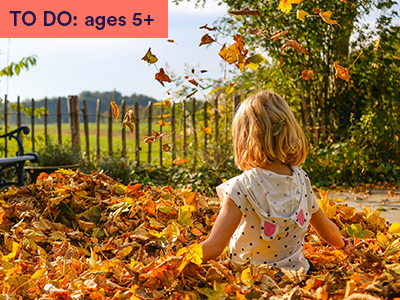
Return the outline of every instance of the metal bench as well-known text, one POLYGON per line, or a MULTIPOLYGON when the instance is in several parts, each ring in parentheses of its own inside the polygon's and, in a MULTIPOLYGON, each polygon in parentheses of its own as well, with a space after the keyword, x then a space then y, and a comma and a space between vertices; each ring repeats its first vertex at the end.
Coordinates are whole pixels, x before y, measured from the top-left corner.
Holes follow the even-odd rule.
POLYGON ((6 186, 16 184, 20 186, 24 186, 24 177, 23 170, 25 161, 30 161, 34 163, 39 162, 39 158, 36 153, 24 153, 24 149, 21 141, 19 137, 21 133, 28 134, 31 130, 26 126, 22 126, 15 130, 3 135, 0 135, 0 139, 1 138, 12 140, 12 139, 16 140, 18 146, 18 150, 16 156, 0 158, 0 188, 6 186), (13 181, 7 181, 5 170, 9 168, 15 168, 15 174, 17 178, 17 182, 13 181))

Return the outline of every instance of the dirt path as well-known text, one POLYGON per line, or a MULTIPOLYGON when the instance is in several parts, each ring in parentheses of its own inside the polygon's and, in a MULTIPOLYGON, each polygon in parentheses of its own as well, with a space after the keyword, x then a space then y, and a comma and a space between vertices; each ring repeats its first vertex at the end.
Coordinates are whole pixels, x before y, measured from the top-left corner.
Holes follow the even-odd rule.
POLYGON ((385 219, 391 223, 400 222, 400 190, 371 190, 370 193, 362 192, 328 192, 329 199, 333 200, 338 199, 344 200, 343 204, 344 203, 349 206, 357 208, 357 211, 362 211, 362 206, 367 206, 374 210, 380 208, 385 211, 381 211, 381 216, 387 218, 385 219))

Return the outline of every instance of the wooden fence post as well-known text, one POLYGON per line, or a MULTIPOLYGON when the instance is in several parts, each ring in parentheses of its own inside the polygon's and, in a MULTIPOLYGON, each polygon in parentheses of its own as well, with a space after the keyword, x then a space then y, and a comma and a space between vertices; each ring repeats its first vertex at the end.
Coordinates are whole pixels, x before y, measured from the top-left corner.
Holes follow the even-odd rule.
POLYGON ((111 104, 108 111, 108 148, 109 156, 113 156, 113 152, 112 137, 113 118, 113 114, 111 104))
POLYGON ((171 118, 172 142, 172 160, 173 162, 176 158, 176 136, 175 129, 176 131, 175 114, 176 114, 175 107, 175 102, 173 102, 171 103, 172 107, 171 110, 172 110, 171 114, 171 118))
POLYGON ((32 152, 35 152, 35 121, 34 116, 35 106, 35 102, 33 98, 32 97, 31 104, 31 130, 32 148, 32 152))
MULTIPOLYGON (((17 99, 17 128, 21 127, 21 111, 20 96, 18 96, 17 99)), ((21 141, 22 142, 23 142, 22 140, 23 134, 22 136, 21 131, 18 136, 21 141)))
POLYGON ((241 99, 240 95, 235 95, 233 101, 234 99, 233 104, 233 117, 234 117, 238 107, 240 103, 240 99, 241 99))
MULTIPOLYGON (((122 147, 122 151, 121 155, 122 157, 126 157, 126 129, 124 128, 122 128, 121 133, 122 147)), ((121 123, 123 120, 124 115, 125 117, 126 109, 126 101, 123 99, 121 103, 121 108, 122 112, 121 123)))
POLYGON ((80 144, 79 117, 79 108, 78 97, 76 96, 68 96, 68 107, 70 118, 71 135, 71 139, 72 145, 78 147, 80 150, 80 144))
POLYGON ((187 137, 186 120, 186 102, 187 101, 183 100, 183 122, 184 136, 184 140, 183 149, 184 157, 186 160, 187 154, 187 137))
POLYGON ((85 99, 83 101, 82 109, 84 125, 85 136, 86 144, 86 151, 87 161, 90 162, 90 152, 89 135, 89 131, 88 116, 87 103, 85 99))
MULTIPOLYGON (((153 105, 151 101, 149 101, 148 108, 148 136, 152 136, 152 109, 153 105)), ((148 143, 148 162, 150 165, 151 161, 151 149, 152 143, 148 143)))
MULTIPOLYGON (((160 142, 159 157, 160 165, 162 168, 163 164, 163 160, 162 162, 163 156, 162 141, 162 137, 160 137, 160 142)), ((161 105, 160 114, 162 122, 163 122, 164 118, 163 120, 163 102, 161 102, 161 105)), ((160 123, 160 133, 162 133, 162 129, 163 127, 160 123)))
POLYGON ((100 121, 101 103, 101 99, 97 99, 96 116, 96 157, 97 163, 99 162, 100 158, 100 125, 101 119, 100 121))
MULTIPOLYGON (((5 134, 9 133, 8 132, 8 104, 7 95, 5 95, 4 108, 4 120, 5 134)), ((4 149, 5 157, 9 156, 8 155, 8 142, 7 138, 3 140, 5 140, 4 149)))
POLYGON ((140 163, 140 137, 139 126, 140 122, 139 117, 139 104, 136 100, 134 108, 135 110, 135 117, 138 123, 136 124, 135 125, 135 149, 137 165, 141 164, 140 163))
POLYGON ((48 113, 47 101, 47 97, 45 97, 44 102, 44 106, 45 110, 44 115, 44 126, 45 142, 46 147, 48 144, 48 130, 47 126, 48 121, 47 117, 48 113))
MULTIPOLYGON (((204 101, 203 112, 204 126, 206 129, 208 125, 207 108, 207 101, 204 101)), ((204 134, 204 151, 203 149, 204 154, 203 154, 206 161, 208 161, 207 145, 208 139, 208 134, 204 134)))
POLYGON ((196 122, 196 100, 194 97, 192 100, 192 122, 194 139, 193 156, 193 164, 195 168, 197 164, 197 157, 198 145, 197 141, 196 122))
POLYGON ((62 122, 61 105, 61 97, 59 97, 57 103, 57 123, 58 139, 58 143, 61 147, 62 143, 62 122))
POLYGON ((215 163, 217 163, 218 165, 219 159, 219 137, 219 116, 218 109, 219 111, 218 104, 218 97, 217 95, 214 101, 214 108, 215 126, 215 156, 214 154, 215 163))

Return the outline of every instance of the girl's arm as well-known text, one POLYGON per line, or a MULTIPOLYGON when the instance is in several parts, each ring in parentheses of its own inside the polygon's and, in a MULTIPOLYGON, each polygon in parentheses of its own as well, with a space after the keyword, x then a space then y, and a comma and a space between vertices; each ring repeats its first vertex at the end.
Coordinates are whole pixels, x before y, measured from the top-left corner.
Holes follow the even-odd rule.
POLYGON ((341 248, 345 246, 345 245, 338 227, 325 215, 320 208, 316 213, 313 214, 311 218, 310 223, 315 230, 316 230, 320 237, 332 246, 336 248, 341 248))
POLYGON ((223 251, 240 222, 242 215, 242 213, 238 207, 235 203, 229 196, 225 195, 223 199, 222 207, 220 212, 216 220, 209 236, 207 240, 202 243, 203 249, 203 262, 207 262, 208 260, 213 259, 220 255, 223 251))

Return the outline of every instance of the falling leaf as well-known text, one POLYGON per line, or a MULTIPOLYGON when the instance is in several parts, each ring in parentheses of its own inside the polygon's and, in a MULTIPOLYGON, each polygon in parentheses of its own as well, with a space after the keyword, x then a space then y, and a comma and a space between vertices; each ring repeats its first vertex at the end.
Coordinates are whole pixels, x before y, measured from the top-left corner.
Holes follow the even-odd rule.
POLYGON ((195 73, 195 69, 193 67, 191 70, 192 75, 193 74, 195 73))
POLYGON ((347 68, 341 67, 343 66, 338 65, 337 61, 334 62, 334 67, 336 72, 335 74, 336 78, 340 77, 348 82, 351 76, 349 74, 349 70, 355 63, 359 58, 362 55, 363 51, 360 52, 360 53, 350 66, 347 68))
POLYGON ((159 121, 158 119, 158 124, 161 126, 165 126, 165 124, 163 120, 161 118, 159 121))
POLYGON ((202 125, 201 130, 203 130, 206 134, 211 135, 211 129, 212 128, 203 126, 202 125))
POLYGON ((309 13, 303 10, 297 10, 297 19, 302 20, 300 21, 305 22, 305 18, 310 15, 309 13))
POLYGON ((287 35, 290 31, 291 30, 282 31, 280 30, 275 32, 271 35, 270 39, 275 40, 275 41, 279 39, 281 37, 287 35))
POLYGON ((155 79, 158 81, 164 86, 164 83, 162 82, 171 82, 171 80, 169 76, 165 73, 163 68, 160 68, 159 72, 157 74, 156 72, 155 79))
POLYGON ((374 51, 377 51, 379 47, 380 43, 380 39, 378 37, 377 40, 373 42, 374 47, 374 51))
POLYGON ((190 83, 196 86, 198 86, 198 82, 197 84, 196 80, 192 79, 188 81, 190 82, 190 83))
POLYGON ((200 73, 204 73, 209 71, 208 70, 201 70, 200 73))
POLYGON ((322 10, 317 8, 313 8, 313 12, 314 14, 318 14, 322 12, 322 10))
POLYGON ((168 106, 169 108, 171 101, 171 99, 173 98, 169 98, 164 101, 164 102, 167 108, 168 106))
POLYGON ((220 55, 222 59, 226 61, 230 64, 237 62, 238 58, 236 53, 234 50, 234 45, 229 46, 229 48, 226 48, 225 43, 222 48, 218 54, 220 55))
POLYGON ((213 31, 217 30, 217 27, 213 27, 211 28, 206 25, 208 24, 206 24, 198 28, 201 29, 206 29, 210 31, 213 31))
POLYGON ((133 127, 132 123, 138 123, 138 122, 135 117, 133 110, 128 110, 125 115, 122 124, 122 129, 126 126, 128 126, 132 134, 134 134, 134 125, 133 127))
POLYGON ((309 54, 309 52, 304 48, 296 41, 292 40, 288 40, 281 48, 281 50, 285 49, 286 47, 290 47, 296 50, 299 50, 304 53, 309 54))
POLYGON ((175 43, 176 42, 172 39, 168 39, 167 42, 171 43, 175 43))
POLYGON ((172 163, 176 165, 182 165, 180 164, 188 162, 190 161, 186 159, 182 159, 178 158, 179 159, 175 159, 172 163))
POLYGON ((197 89, 195 90, 191 93, 186 96, 186 98, 189 98, 193 96, 198 90, 197 89))
POLYGON ((280 0, 278 8, 280 10, 284 13, 289 13, 292 8, 292 4, 298 4, 302 2, 302 0, 280 0))
POLYGON ((302 73, 301 78, 306 80, 310 80, 313 76, 313 71, 311 70, 304 70, 302 73))
POLYGON ((325 12, 320 12, 319 14, 322 19, 327 23, 331 25, 338 25, 340 27, 339 23, 335 20, 333 20, 329 19, 331 18, 332 13, 331 11, 327 11, 325 12))
POLYGON ((163 143, 162 148, 164 152, 169 152, 171 150, 171 146, 168 145, 168 144, 164 144, 163 143))
POLYGON ((235 10, 227 11, 231 14, 236 15, 258 15, 260 14, 259 10, 252 10, 248 8, 250 7, 245 7, 244 9, 240 10, 235 10))
POLYGON ((213 43, 215 40, 207 33, 208 34, 204 34, 201 39, 201 43, 198 45, 201 46, 207 44, 213 43))
POLYGON ((240 34, 236 34, 233 39, 234 39, 235 43, 234 45, 235 47, 235 52, 239 55, 247 56, 248 50, 246 49, 244 49, 244 42, 242 36, 240 34))
POLYGON ((115 101, 111 101, 110 104, 112 109, 113 117, 114 115, 116 119, 116 123, 118 121, 119 117, 120 111, 117 104, 116 105, 115 101))
POLYGON ((149 48, 147 52, 143 58, 140 60, 143 60, 149 63, 149 64, 153 64, 157 62, 158 61, 157 57, 153 54, 151 52, 151 48, 149 48))
POLYGON ((138 144, 136 147, 136 152, 142 151, 142 149, 138 144))

